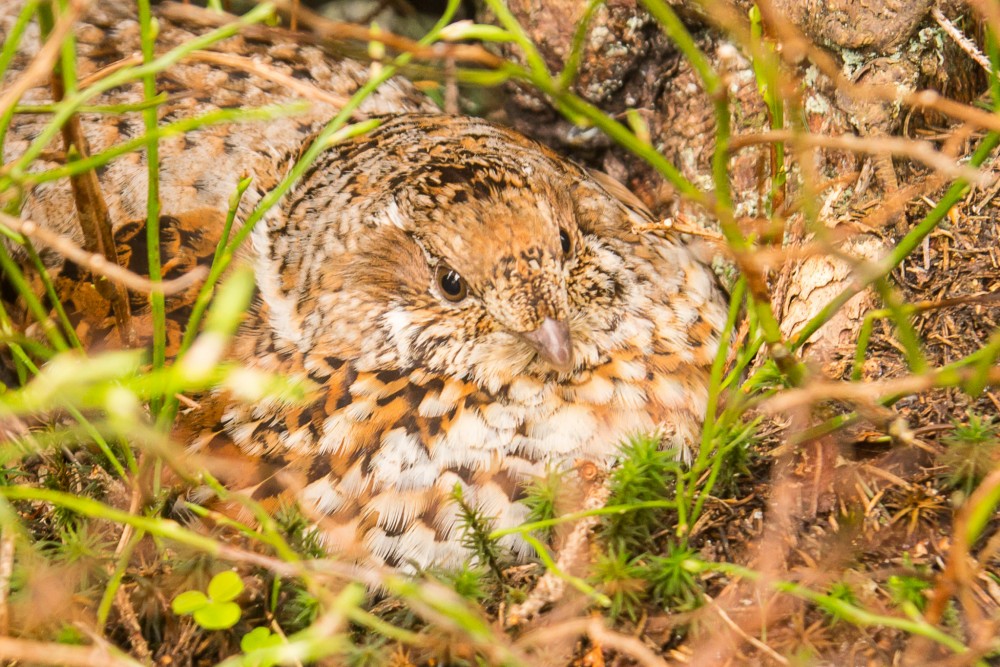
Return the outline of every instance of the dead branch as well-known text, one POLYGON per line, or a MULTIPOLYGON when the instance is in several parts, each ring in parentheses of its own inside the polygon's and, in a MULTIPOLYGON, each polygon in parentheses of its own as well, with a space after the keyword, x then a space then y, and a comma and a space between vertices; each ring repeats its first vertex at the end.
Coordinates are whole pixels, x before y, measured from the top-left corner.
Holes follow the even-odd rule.
POLYGON ((667 663, 646 646, 637 638, 615 632, 606 627, 598 617, 592 617, 587 626, 587 634, 594 643, 608 647, 635 660, 640 664, 649 667, 666 667, 667 663))
MULTIPOLYGON (((914 375, 887 380, 861 383, 853 382, 833 382, 815 381, 800 389, 789 389, 765 401, 761 408, 769 414, 777 414, 815 404, 822 401, 839 400, 864 405, 871 404, 885 398, 913 394, 940 386, 944 386, 943 381, 948 372, 947 387, 955 384, 954 379, 961 383, 972 380, 975 376, 976 369, 965 368, 955 371, 938 370, 919 375, 914 375)), ((985 380, 988 385, 1000 385, 1000 366, 992 366, 986 374, 985 380)))
POLYGON ((129 57, 118 60, 105 67, 98 70, 78 81, 78 85, 80 89, 84 89, 119 70, 128 67, 141 65, 143 61, 141 54, 136 54, 129 57))
POLYGON ((719 616, 726 625, 743 639, 768 656, 777 663, 783 665, 788 665, 789 661, 763 642, 755 637, 749 634, 738 624, 730 617, 728 613, 709 596, 705 593, 704 597, 711 607, 719 616))
POLYGON ((970 524, 973 520, 973 514, 980 508, 988 505, 1000 486, 1000 470, 994 470, 982 482, 961 508, 956 519, 952 546, 948 553, 945 568, 939 575, 925 615, 926 621, 931 624, 939 624, 953 595, 957 596, 961 602, 972 630, 977 636, 977 645, 988 646, 993 638, 993 629, 988 623, 984 623, 980 609, 964 595, 971 588, 974 575, 978 573, 971 570, 969 558, 972 545, 969 534, 970 524))
POLYGON ((10 108, 17 103, 26 91, 41 84, 51 75, 64 40, 71 32, 77 20, 89 7, 91 0, 72 0, 66 10, 59 17, 48 39, 21 75, 14 80, 0 98, 0 117, 6 115, 10 108))
POLYGON ((39 242, 82 268, 98 274, 135 292, 173 294, 183 292, 203 279, 207 274, 206 267, 197 267, 176 279, 155 283, 120 266, 109 263, 105 257, 99 254, 87 252, 68 239, 30 220, 24 220, 0 212, 0 223, 12 230, 39 242))
POLYGON ((142 663, 133 660, 117 652, 113 652, 102 646, 76 646, 51 642, 45 642, 7 637, 0 637, 0 658, 5 662, 21 662, 42 665, 55 665, 71 667, 142 667, 142 663))
POLYGON ((520 638, 514 645, 519 648, 528 649, 539 646, 548 646, 566 639, 574 639, 585 634, 597 645, 607 647, 633 659, 640 664, 650 667, 665 667, 667 663, 639 640, 613 631, 607 628, 597 616, 592 618, 575 618, 533 631, 520 638))
POLYGON ((14 534, 9 525, 0 532, 0 636, 6 636, 9 632, 10 617, 8 603, 15 550, 15 543, 14 534))
POLYGON ((975 43, 959 30, 944 14, 939 7, 935 6, 931 8, 931 15, 938 24, 972 60, 989 73, 992 69, 989 60, 975 44, 975 43))
MULTIPOLYGON (((340 108, 347 104, 348 98, 330 93, 306 82, 287 75, 271 67, 247 57, 215 51, 198 50, 184 55, 181 61, 192 61, 210 63, 248 72, 294 91, 306 99, 340 108)), ((126 58, 120 59, 80 80, 79 87, 85 88, 124 68, 142 64, 142 57, 137 54, 126 58)))
MULTIPOLYGON (((110 214, 96 171, 86 171, 70 175, 70 183, 78 219, 83 236, 84 247, 87 251, 101 254, 111 265, 120 265, 111 225, 110 214)), ((127 292, 121 284, 111 282, 95 273, 94 284, 99 294, 111 303, 117 326, 123 339, 133 344, 135 335, 131 322, 131 310, 127 292)), ((90 156, 89 145, 78 114, 73 112, 60 129, 67 158, 85 159, 90 156)), ((65 93, 62 68, 57 64, 51 72, 50 84, 54 100, 58 103, 64 99, 65 93)))
POLYGON ((969 167, 949 158, 934 148, 930 142, 907 138, 883 136, 871 136, 863 137, 847 134, 832 136, 798 132, 790 130, 773 130, 764 132, 734 137, 730 143, 732 151, 751 145, 785 142, 794 143, 809 147, 841 150, 877 156, 889 154, 906 157, 922 163, 939 173, 949 178, 960 178, 979 185, 986 185, 992 181, 988 175, 975 168, 969 167))
MULTIPOLYGON (((152 663, 153 655, 148 643, 142 633, 142 627, 133 605, 130 597, 120 582, 115 594, 115 603, 118 609, 129 638, 129 643, 135 655, 145 663, 152 663)), ((113 576, 116 562, 121 558, 134 534, 134 527, 130 524, 124 524, 113 560, 108 563, 106 567, 109 577, 113 576)), ((133 515, 137 514, 141 505, 142 495, 139 484, 134 484, 132 490, 128 512, 133 515)))
POLYGON ((246 71, 290 89, 308 99, 341 108, 347 104, 348 98, 343 96, 331 94, 318 87, 294 78, 250 58, 226 53, 200 50, 188 54, 183 60, 190 60, 209 63, 246 71))
MULTIPOLYGON (((533 618, 546 606, 562 598, 565 593, 567 584, 565 577, 556 575, 550 570, 546 570, 526 599, 509 610, 506 620, 507 627, 519 625, 533 618)), ((585 562, 590 544, 590 534, 599 521, 599 516, 590 516, 579 521, 567 537, 559 553, 556 564, 559 572, 570 572, 581 562, 585 562)), ((606 483, 592 485, 580 508, 584 510, 596 509, 605 505, 610 494, 610 487, 606 483)))

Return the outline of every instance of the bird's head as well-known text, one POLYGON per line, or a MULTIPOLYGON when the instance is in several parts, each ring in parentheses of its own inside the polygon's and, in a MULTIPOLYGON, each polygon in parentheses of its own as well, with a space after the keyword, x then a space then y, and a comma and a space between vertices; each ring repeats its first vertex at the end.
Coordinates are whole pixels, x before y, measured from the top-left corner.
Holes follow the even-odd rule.
MULTIPOLYGON (((574 260, 573 247, 580 233, 576 225, 569 192, 551 174, 537 173, 541 166, 512 159, 506 164, 494 164, 474 158, 457 157, 461 165, 441 165, 439 171, 424 172, 430 178, 401 197, 410 212, 414 238, 423 252, 431 270, 430 292, 438 299, 442 318, 463 318, 475 323, 468 333, 487 335, 498 352, 512 356, 511 363, 517 363, 531 353, 555 372, 569 372, 574 366, 570 319, 574 305, 569 300, 568 279, 574 260), (425 208, 424 188, 435 191, 437 204, 425 208)), ((471 351, 476 358, 489 350, 471 351)))
POLYGON ((264 302, 286 304, 275 325, 288 327, 291 338, 303 347, 358 361, 361 368, 421 369, 469 379, 494 390, 522 374, 538 377, 566 376, 596 363, 613 345, 613 329, 623 316, 631 278, 614 238, 632 236, 631 225, 641 214, 620 203, 583 171, 517 134, 480 120, 442 116, 406 116, 388 121, 367 136, 336 147, 290 197, 279 222, 266 221, 285 245, 276 253, 264 237, 267 231, 254 232, 261 260, 272 265, 282 261, 282 284, 259 281, 264 302))

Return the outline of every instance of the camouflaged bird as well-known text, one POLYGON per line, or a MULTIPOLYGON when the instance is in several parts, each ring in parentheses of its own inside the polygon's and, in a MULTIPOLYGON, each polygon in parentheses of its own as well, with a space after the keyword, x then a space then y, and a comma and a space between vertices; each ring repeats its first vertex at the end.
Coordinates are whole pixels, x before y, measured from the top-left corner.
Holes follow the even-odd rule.
MULTIPOLYGON (((524 484, 550 465, 609 464, 623 438, 638 432, 660 432, 666 446, 683 451, 695 442, 706 406, 709 369, 725 319, 725 300, 710 269, 676 235, 655 228, 645 207, 610 178, 590 173, 517 133, 482 120, 431 113, 407 83, 395 80, 363 105, 364 115, 389 113, 375 131, 328 148, 253 230, 243 257, 256 274, 257 295, 231 353, 248 366, 309 381, 315 389, 304 403, 287 404, 276 398, 248 406, 220 393, 200 397, 200 406, 181 417, 178 435, 219 467, 228 485, 269 506, 294 498, 316 519, 330 549, 359 560, 411 567, 455 565, 467 557, 452 489, 460 484, 465 499, 503 528, 525 521, 524 484)), ((163 218, 172 242, 165 245, 172 274, 209 259, 239 177, 251 174, 255 183, 239 210, 241 219, 279 179, 336 108, 315 102, 307 114, 261 124, 217 125, 161 141, 163 218)), ((162 124, 235 103, 256 105, 290 101, 302 95, 258 74, 202 61, 177 64, 158 77, 158 88, 170 95, 160 112, 162 124)), ((365 81, 364 67, 294 43, 290 33, 258 30, 213 48, 254 56, 255 61, 331 93, 347 96, 365 81)), ((146 182, 142 153, 129 153, 100 173, 122 251, 139 271, 146 182)), ((96 70, 138 49, 136 29, 116 3, 99 3, 79 39, 83 60, 96 70)), ((74 234, 68 185, 37 186, 24 207, 23 216, 74 234)), ((83 115, 92 153, 143 133, 140 117, 83 115)), ((23 152, 39 119, 17 116, 7 142, 5 162, 23 152)), ((161 49, 202 31, 161 17, 161 49)), ((106 93, 101 104, 140 100, 142 90, 136 84, 106 93)), ((110 334, 106 311, 90 328, 92 340, 110 334)), ((187 312, 189 294, 171 299, 175 319, 187 312)), ((517 536, 502 542, 523 557, 529 549, 517 536)), ((30 99, 44 101, 48 92, 35 88, 30 99)))

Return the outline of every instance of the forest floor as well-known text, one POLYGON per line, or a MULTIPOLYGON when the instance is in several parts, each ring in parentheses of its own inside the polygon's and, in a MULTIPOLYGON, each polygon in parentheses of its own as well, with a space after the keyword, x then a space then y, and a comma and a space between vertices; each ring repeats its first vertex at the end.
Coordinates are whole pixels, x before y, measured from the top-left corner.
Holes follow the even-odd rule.
MULTIPOLYGON (((693 20, 675 26, 663 4, 651 1, 648 28, 675 41, 621 78, 612 108, 591 108, 581 92, 522 62, 545 34, 518 32, 496 2, 487 2, 498 25, 467 33, 499 40, 501 56, 469 44, 468 60, 431 59, 404 71, 446 109, 488 113, 623 181, 666 221, 716 250, 719 277, 734 296, 734 331, 720 358, 705 438, 692 466, 681 467, 649 438, 638 438, 624 449, 618 469, 592 473, 614 512, 561 513, 565 505, 579 509, 583 492, 555 473, 529 492, 549 523, 534 535, 552 538, 552 559, 514 565, 495 555, 489 522, 469 512, 469 533, 481 560, 456 572, 428 572, 413 580, 380 571, 373 581, 325 554, 307 519, 290 508, 256 531, 201 511, 216 522, 210 531, 177 509, 184 497, 147 492, 176 454, 145 418, 126 423, 105 419, 126 386, 136 406, 150 400, 155 373, 102 354, 61 367, 57 357, 31 382, 4 394, 5 431, 0 518, 0 659, 16 664, 644 665, 997 665, 1000 628, 1000 175, 997 67, 965 77, 947 104, 855 122, 858 114, 835 105, 848 86, 781 55, 798 44, 776 29, 768 40, 693 20), (628 85, 645 86, 656 67, 657 93, 644 117, 622 111, 628 85), (80 410, 91 418, 47 419, 29 435, 21 427, 54 410, 80 410), (535 102, 523 90, 544 90, 574 122, 535 102), (806 342, 798 334, 828 310, 829 323, 806 342), (835 138, 831 147, 807 143, 810 135, 835 138), (518 80, 518 89, 472 86, 518 80), (731 39, 744 56, 719 47, 731 39), (680 165, 676 176, 656 159, 680 165)), ((395 41, 386 49, 354 38, 353 49, 388 64, 410 42, 395 41)), ((992 14, 966 10, 983 51, 992 14)), ((1 315, 8 346, 32 347, 1 315)), ((595 20, 627 26, 631 16, 607 17, 594 2, 595 20)), ((875 72, 890 56, 878 52, 858 71, 875 72)), ((585 78, 601 60, 576 63, 585 78)), ((944 71, 955 54, 940 46, 944 71)), ((547 50, 537 60, 557 71, 547 50)), ((308 25, 321 38, 328 24, 308 25)))

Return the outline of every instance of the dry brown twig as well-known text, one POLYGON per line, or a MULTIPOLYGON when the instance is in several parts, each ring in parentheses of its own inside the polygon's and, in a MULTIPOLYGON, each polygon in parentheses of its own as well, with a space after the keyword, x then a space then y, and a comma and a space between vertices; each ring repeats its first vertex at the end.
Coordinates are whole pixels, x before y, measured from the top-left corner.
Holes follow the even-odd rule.
POLYGON ((768 656, 777 663, 783 665, 788 665, 789 661, 779 654, 766 644, 755 637, 749 634, 733 620, 725 610, 720 606, 708 595, 704 593, 704 598, 721 619, 728 626, 743 639, 768 656))
MULTIPOLYGON (((937 370, 923 374, 866 383, 814 381, 799 389, 789 389, 768 399, 762 403, 761 409, 770 414, 776 414, 830 400, 839 400, 859 404, 871 404, 885 397, 915 394, 936 387, 945 371, 937 370)), ((986 374, 986 384, 991 385, 1000 384, 1000 367, 993 365, 986 374)), ((975 369, 967 369, 957 371, 960 381, 972 380, 975 374, 975 369)))
POLYGON ((514 645, 522 649, 529 649, 539 646, 550 646, 563 640, 569 639, 574 640, 583 635, 587 635, 595 645, 605 646, 647 667, 666 667, 667 662, 636 638, 612 631, 603 622, 599 615, 589 618, 574 618, 530 632, 519 639, 514 645))
POLYGON ((15 550, 14 531, 8 526, 3 528, 0 534, 0 636, 5 636, 9 634, 10 618, 8 603, 15 550))
POLYGON ((773 130, 764 132, 737 136, 732 139, 730 146, 733 151, 749 145, 784 142, 796 143, 809 147, 842 150, 860 154, 904 156, 924 164, 947 178, 961 178, 978 185, 988 185, 993 179, 990 175, 979 170, 959 163, 934 148, 930 142, 907 138, 883 136, 873 136, 861 137, 849 134, 834 136, 799 132, 791 130, 773 130))
POLYGON ((94 72, 78 81, 78 88, 84 89, 114 73, 124 68, 141 65, 143 61, 141 54, 134 54, 132 56, 118 60, 94 72))
POLYGON ((0 637, 0 660, 7 662, 19 662, 38 665, 57 665, 67 667, 142 667, 142 663, 135 661, 117 651, 113 652, 103 645, 79 646, 6 637, 0 637))
POLYGON ((120 266, 111 264, 100 254, 87 252, 68 239, 30 220, 25 220, 0 212, 0 223, 12 230, 37 241, 83 268, 106 278, 136 292, 151 293, 159 292, 168 295, 183 292, 203 279, 207 274, 207 268, 197 267, 176 279, 155 283, 120 266))
MULTIPOLYGON (((141 626, 130 597, 123 586, 119 585, 115 594, 115 602, 129 638, 129 642, 134 654, 144 663, 152 663, 153 654, 142 632, 141 626)), ((131 524, 124 524, 113 558, 106 567, 109 577, 113 576, 115 565, 127 547, 135 531, 131 524)), ((139 484, 133 484, 128 512, 132 515, 136 515, 141 505, 142 493, 139 484)))
MULTIPOLYGON (((40 84, 46 76, 50 76, 54 95, 57 101, 62 98, 62 82, 55 69, 56 60, 62 43, 79 17, 89 7, 89 2, 79 0, 70 3, 69 7, 61 13, 48 40, 26 70, 14 81, 0 100, 0 116, 19 100, 25 91, 40 84)), ((106 262, 117 266, 117 254, 113 243, 107 218, 107 209, 94 171, 72 177, 71 182, 79 220, 84 233, 85 242, 92 252, 99 253, 106 262)), ((97 288, 112 304, 119 328, 126 337, 131 338, 130 314, 127 296, 120 284, 97 281, 97 288)), ((62 128, 64 142, 67 153, 73 146, 81 157, 87 157, 88 151, 78 117, 72 116, 62 128)), ((89 264, 99 266, 101 262, 91 262, 84 267, 89 269, 89 264)))
POLYGON ((199 50, 186 55, 183 60, 190 60, 215 64, 252 73, 294 91, 307 99, 331 105, 338 108, 345 106, 350 98, 329 93, 320 88, 289 76, 273 68, 243 56, 219 52, 199 50))
POLYGON ((633 659, 646 667, 666 667, 667 663, 663 659, 642 643, 639 639, 609 630, 599 617, 592 617, 587 624, 587 636, 596 644, 605 646, 633 659))
MULTIPOLYGON (((338 107, 342 107, 348 102, 348 98, 330 93, 318 87, 285 74, 276 69, 247 57, 215 51, 197 50, 184 55, 181 60, 211 63, 251 73, 294 91, 306 99, 338 107)), ((122 69, 143 64, 141 55, 135 55, 118 60, 92 73, 79 81, 80 88, 85 88, 122 69)))
POLYGON ((970 540, 969 530, 975 510, 983 506, 1000 488, 1000 470, 994 470, 984 479, 958 512, 955 523, 955 538, 944 569, 940 574, 930 603, 925 613, 925 618, 929 624, 939 623, 947 608, 948 602, 959 589, 969 587, 974 574, 969 569, 968 559, 973 545, 970 540))
MULTIPOLYGON (((112 229, 109 211, 96 171, 88 171, 69 176, 78 220, 83 236, 84 250, 93 254, 92 260, 85 268, 107 266, 119 267, 120 263, 112 229), (98 256, 104 261, 94 261, 98 256)), ((131 344, 135 343, 135 333, 132 327, 131 309, 126 289, 120 282, 107 280, 104 274, 97 270, 93 272, 94 283, 98 293, 111 304, 118 329, 125 340, 131 344)), ((91 154, 78 116, 73 114, 62 128, 65 147, 68 156, 74 148, 79 158, 87 158, 91 154)), ((61 94, 56 94, 57 101, 61 99, 61 94)))
MULTIPOLYGON (((480 46, 467 44, 446 44, 440 43, 433 46, 424 46, 408 38, 363 26, 331 20, 300 6, 298 10, 298 16, 303 26, 326 39, 336 41, 378 42, 398 52, 412 53, 416 59, 428 61, 441 61, 448 60, 454 63, 462 63, 477 64, 496 69, 503 67, 507 61, 480 46)), ((278 0, 276 4, 282 11, 287 11, 289 0, 278 0)))
MULTIPOLYGON (((771 582, 789 578, 789 556, 799 539, 799 529, 806 511, 802 498, 802 482, 796 462, 796 451, 786 447, 784 451, 776 452, 767 506, 761 525, 763 531, 750 550, 753 554, 749 566, 759 571, 760 579, 751 582, 735 576, 711 602, 713 609, 728 613, 732 611, 742 614, 756 613, 753 620, 760 625, 762 631, 766 631, 782 612, 773 603, 786 597, 771 587, 771 582)), ((692 647, 692 657, 688 664, 695 666, 713 667, 720 664, 741 664, 733 655, 738 649, 737 637, 750 643, 760 649, 739 626, 724 625, 714 628, 692 647)), ((806 423, 808 416, 804 411, 798 411, 787 428, 801 430, 800 425, 806 423)))
MULTIPOLYGON (((96 172, 91 170, 73 174, 69 178, 79 225, 82 231, 84 248, 88 251, 102 255, 107 262, 118 267, 120 263, 112 230, 109 209, 96 172)), ((131 309, 126 289, 120 284, 108 281, 99 274, 94 274, 94 285, 99 294, 111 304, 119 334, 131 344, 135 342, 135 333, 132 326, 131 309)), ((84 159, 90 156, 89 145, 79 115, 73 111, 60 128, 66 157, 84 159)), ((65 84, 61 64, 56 64, 51 71, 50 86, 55 102, 61 102, 65 95, 65 84)))
POLYGON ((89 7, 92 0, 72 0, 66 10, 60 14, 48 39, 31 62, 27 69, 8 86, 0 99, 0 117, 4 116, 21 98, 26 91, 43 83, 52 73, 63 43, 66 38, 72 31, 77 20, 89 7))
POLYGON ((938 24, 970 58, 988 72, 992 70, 989 60, 976 45, 976 44, 958 29, 951 20, 946 17, 939 7, 935 6, 931 8, 931 15, 938 24))

